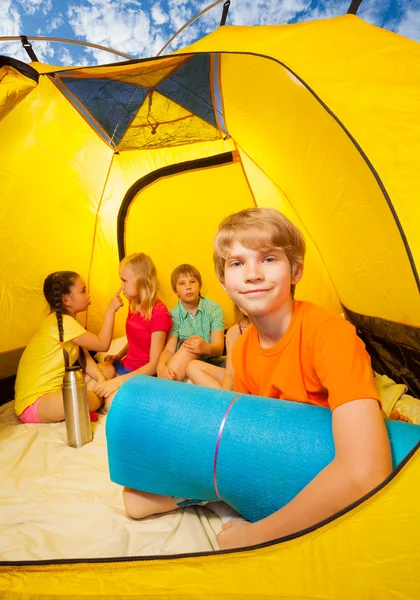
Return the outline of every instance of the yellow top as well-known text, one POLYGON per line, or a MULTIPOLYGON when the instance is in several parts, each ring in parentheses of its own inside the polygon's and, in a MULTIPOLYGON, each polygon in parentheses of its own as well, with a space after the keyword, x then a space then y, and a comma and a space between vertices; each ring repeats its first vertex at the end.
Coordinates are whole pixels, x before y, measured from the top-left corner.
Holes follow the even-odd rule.
MULTIPOLYGON (((19 415, 39 398, 46 394, 61 391, 65 369, 63 352, 59 340, 59 332, 55 313, 51 313, 43 322, 40 328, 32 338, 23 353, 18 368, 15 389, 15 406, 16 414, 19 415)), ((72 317, 68 315, 63 315, 64 343, 65 348, 69 355, 70 366, 78 359, 79 346, 70 340, 85 333, 85 329, 72 317)))

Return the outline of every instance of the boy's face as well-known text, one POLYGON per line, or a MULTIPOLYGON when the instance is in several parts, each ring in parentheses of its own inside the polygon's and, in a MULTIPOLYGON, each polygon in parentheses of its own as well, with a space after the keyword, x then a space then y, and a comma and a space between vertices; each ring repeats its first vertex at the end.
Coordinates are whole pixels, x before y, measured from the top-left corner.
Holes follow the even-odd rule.
POLYGON ((198 281, 195 277, 191 275, 183 274, 178 278, 175 291, 177 295, 180 299, 182 303, 191 306, 195 306, 199 303, 200 286, 198 281))
POLYGON ((266 250, 255 250, 244 247, 238 242, 233 242, 225 262, 224 281, 222 285, 234 302, 251 316, 264 316, 279 310, 291 301, 290 287, 301 279, 302 273, 302 268, 292 277, 290 263, 283 251, 277 248, 266 250))

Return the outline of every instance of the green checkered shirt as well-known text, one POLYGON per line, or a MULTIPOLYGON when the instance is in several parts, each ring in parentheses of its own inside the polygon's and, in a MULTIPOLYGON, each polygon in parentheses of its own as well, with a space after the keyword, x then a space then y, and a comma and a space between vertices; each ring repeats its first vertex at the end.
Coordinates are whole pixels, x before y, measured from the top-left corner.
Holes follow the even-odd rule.
POLYGON ((207 343, 211 343, 211 331, 224 331, 224 318, 222 309, 218 304, 211 300, 201 297, 196 312, 194 316, 184 307, 181 301, 171 310, 172 322, 172 329, 169 336, 178 337, 178 341, 181 342, 193 336, 198 336, 204 339, 207 343))

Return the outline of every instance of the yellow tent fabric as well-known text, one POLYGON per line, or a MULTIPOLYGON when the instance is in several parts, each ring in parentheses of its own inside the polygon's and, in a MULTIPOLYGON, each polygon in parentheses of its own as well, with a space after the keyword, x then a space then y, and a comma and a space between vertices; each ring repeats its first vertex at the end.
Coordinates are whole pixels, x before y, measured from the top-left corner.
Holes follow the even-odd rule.
POLYGON ((383 488, 331 521, 318 528, 264 547, 236 552, 153 559, 93 562, 61 561, 57 564, 8 566, 0 564, 0 595, 7 600, 26 597, 71 599, 76 598, 176 598, 202 600, 242 598, 251 599, 274 598, 281 600, 351 600, 390 599, 419 600, 420 584, 418 576, 420 523, 418 505, 420 458, 418 452, 383 488))
MULTIPOLYGON (((133 251, 145 251, 155 259, 162 286, 162 299, 171 306, 176 302, 169 285, 169 273, 180 262, 192 262, 203 272, 203 293, 221 304, 232 323, 232 307, 213 274, 211 241, 221 217, 248 206, 274 206, 291 218, 303 231, 309 245, 304 278, 297 288, 297 296, 345 314, 357 327, 372 356, 375 369, 407 385, 414 395, 420 393, 420 230, 420 203, 416 200, 420 183, 420 45, 349 16, 298 25, 255 27, 224 27, 173 56, 97 67, 64 69, 32 64, 40 74, 38 85, 5 112, 0 120, 1 158, 0 215, 0 253, 5 258, 0 273, 0 313, 3 321, 0 342, 0 378, 14 374, 20 352, 46 313, 41 288, 46 273, 61 269, 77 270, 87 279, 93 303, 84 324, 97 331, 109 297, 118 286, 118 258, 133 251)), ((100 589, 103 596, 192 597, 362 598, 420 597, 415 568, 419 558, 419 459, 417 453, 389 483, 353 509, 312 532, 264 548, 222 555, 114 563, 2 567, 0 581, 16 594, 39 593, 40 588, 52 596, 83 597, 100 589)), ((125 315, 119 315, 115 335, 123 333, 125 315)), ((0 107, 9 92, 0 85, 0 107)))

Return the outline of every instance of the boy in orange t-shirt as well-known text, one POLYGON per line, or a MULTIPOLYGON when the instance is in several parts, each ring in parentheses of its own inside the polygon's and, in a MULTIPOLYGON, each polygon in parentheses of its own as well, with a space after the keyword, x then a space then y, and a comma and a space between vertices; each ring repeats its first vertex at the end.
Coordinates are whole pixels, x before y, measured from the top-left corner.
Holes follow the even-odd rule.
POLYGON ((322 521, 356 500, 382 482, 392 469, 389 440, 382 417, 369 357, 353 326, 341 317, 311 303, 294 300, 294 287, 302 278, 305 243, 300 231, 277 210, 265 208, 252 208, 232 215, 222 222, 214 242, 216 273, 231 299, 248 314, 252 325, 236 342, 232 351, 235 391, 329 407, 332 411, 332 426, 336 453, 333 461, 322 471, 288 504, 270 516, 256 523, 232 521, 224 525, 217 539, 221 549, 249 546, 291 534, 322 521))

